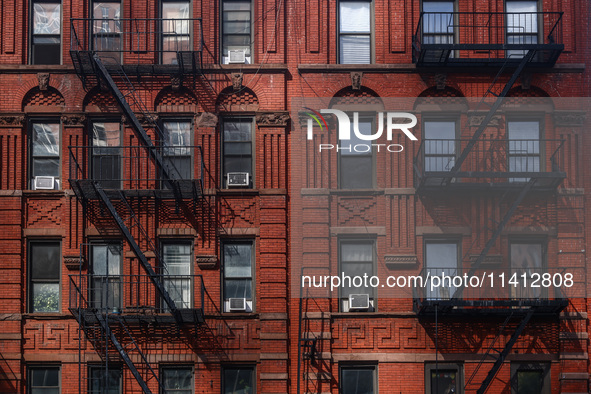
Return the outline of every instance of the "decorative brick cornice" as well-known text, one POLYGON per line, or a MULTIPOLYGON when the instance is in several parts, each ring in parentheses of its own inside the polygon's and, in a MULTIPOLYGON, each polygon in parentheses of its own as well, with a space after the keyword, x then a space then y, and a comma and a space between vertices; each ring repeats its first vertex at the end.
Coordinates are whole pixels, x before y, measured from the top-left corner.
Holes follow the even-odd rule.
POLYGON ((66 114, 61 117, 61 121, 64 127, 81 127, 85 125, 87 118, 85 114, 66 114))
POLYGON ((25 116, 21 114, 17 114, 7 115, 3 114, 5 115, 0 115, 0 127, 20 127, 24 125, 25 121, 25 116))
POLYGON ((388 268, 394 268, 402 266, 416 265, 418 261, 416 255, 384 255, 384 262, 388 268))
POLYGON ((216 269, 218 265, 218 260, 217 256, 213 255, 199 255, 197 256, 196 257, 196 262, 199 268, 203 270, 207 270, 216 269))
POLYGON ((68 270, 78 270, 82 264, 83 267, 84 263, 84 259, 82 259, 80 255, 65 255, 63 258, 64 264, 68 270))
POLYGON ((554 112, 553 117, 555 126, 562 127, 583 126, 585 122, 586 117, 584 112, 554 112))

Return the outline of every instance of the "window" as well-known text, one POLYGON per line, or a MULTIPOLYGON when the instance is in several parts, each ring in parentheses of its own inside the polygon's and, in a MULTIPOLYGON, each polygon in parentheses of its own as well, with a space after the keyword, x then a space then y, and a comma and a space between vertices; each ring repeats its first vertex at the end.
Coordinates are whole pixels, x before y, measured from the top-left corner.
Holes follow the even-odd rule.
POLYGON ((253 124, 251 118, 230 118, 223 121, 223 178, 222 183, 224 187, 234 187, 239 186, 252 187, 254 183, 253 176, 253 137, 252 128, 253 124))
POLYGON ((256 394, 255 381, 255 370, 254 366, 228 366, 223 368, 222 386, 223 384, 222 392, 225 394, 256 394))
POLYGON ((192 367, 179 366, 175 367, 165 367, 161 369, 161 383, 164 390, 162 394, 192 394, 193 390, 193 371, 192 367))
POLYGON ((164 286, 169 295, 175 303, 177 308, 192 308, 192 289, 191 276, 192 246, 190 242, 184 243, 165 243, 162 247, 164 271, 164 286))
POLYGON ((33 121, 31 124, 31 168, 30 174, 31 178, 31 187, 33 190, 38 189, 59 189, 60 167, 60 123, 52 121, 33 121))
MULTIPOLYGON (((539 121, 509 121, 507 127, 509 149, 508 153, 509 169, 510 172, 540 172, 540 125, 539 121)), ((509 182, 528 182, 530 178, 519 177, 517 178, 509 178, 509 182)))
POLYGON ((340 388, 339 392, 342 394, 369 394, 378 393, 377 386, 376 366, 340 366, 340 388))
POLYGON ((61 263, 60 248, 60 243, 56 241, 35 241, 29 243, 29 267, 30 271, 29 278, 29 283, 31 304, 29 310, 32 312, 60 312, 60 267, 61 263))
MULTIPOLYGON (((442 241, 428 241, 425 245, 425 264, 426 270, 431 278, 436 276, 441 277, 442 275, 451 276, 457 275, 459 263, 458 243, 441 240, 442 241)), ((457 288, 449 283, 449 286, 438 286, 432 289, 429 282, 426 287, 426 294, 428 299, 451 299, 457 288)))
POLYGON ((253 42, 252 37, 252 20, 251 1, 237 0, 230 1, 228 0, 222 0, 222 64, 235 63, 253 63, 253 59, 251 43, 253 42))
POLYGON ((28 367, 29 379, 28 377, 29 385, 28 394, 60 394, 60 370, 59 366, 54 366, 52 367, 28 367))
POLYGON ((163 0, 161 5, 162 7, 162 40, 161 44, 162 50, 162 55, 161 60, 163 64, 177 64, 177 52, 182 51, 189 51, 191 47, 191 37, 190 2, 188 1, 171 1, 163 0))
POLYGON ((89 384, 89 394, 121 394, 121 369, 112 367, 106 369, 103 367, 90 367, 89 372, 90 379, 89 384))
POLYGON ((253 282, 254 260, 254 250, 252 241, 227 241, 222 244, 223 254, 223 276, 224 282, 223 286, 224 302, 224 311, 227 312, 253 312, 253 282), (234 301, 244 299, 244 308, 240 306, 240 302, 234 301), (233 302, 237 302, 236 306, 233 302))
POLYGON ((548 394, 551 392, 550 365, 549 363, 511 363, 511 394, 548 394))
MULTIPOLYGON (((512 45, 529 45, 538 43, 538 26, 537 1, 519 0, 506 0, 507 22, 507 44, 512 45)), ((529 51, 522 49, 516 50, 507 50, 507 57, 512 58, 522 58, 529 51)))
POLYGON ((438 394, 449 393, 462 394, 464 386, 463 369, 463 364, 440 363, 438 364, 433 363, 425 364, 425 394, 438 394))
POLYGON ((423 1, 422 5, 424 14, 422 23, 423 27, 423 44, 454 44, 454 1, 423 1))
MULTIPOLYGON (((366 141, 359 138, 354 131, 354 126, 355 122, 351 122, 351 137, 348 141, 343 140, 339 152, 339 160, 340 188, 345 189, 353 189, 372 188, 374 184, 373 155, 371 141, 366 141)), ((363 135, 372 135, 373 118, 360 118, 358 122, 358 130, 363 135)))
POLYGON ((163 145, 163 154, 164 164, 167 169, 170 176, 176 179, 182 179, 187 180, 193 178, 193 171, 191 149, 191 121, 174 121, 170 120, 162 122, 164 135, 163 145))
POLYGON ((122 44, 121 37, 121 23, 120 19, 121 9, 121 3, 118 1, 93 1, 91 11, 93 20, 92 35, 92 46, 93 50, 97 51, 103 61, 119 63, 121 59, 122 44))
POLYGON ((90 246, 91 250, 91 265, 92 279, 90 299, 93 307, 100 310, 115 311, 121 308, 122 285, 121 268, 122 257, 120 244, 94 244, 90 246))
MULTIPOLYGON (((545 252, 545 245, 541 241, 531 240, 516 240, 511 242, 510 246, 511 276, 515 273, 518 277, 523 274, 532 279, 532 274, 536 273, 542 276, 546 271, 544 262, 545 252)), ((543 286, 538 287, 522 286, 510 286, 512 298, 529 299, 536 299, 546 295, 543 286)))
POLYGON ((355 278, 363 278, 364 274, 370 277, 374 275, 374 258, 375 254, 373 241, 362 241, 349 240, 345 241, 341 241, 339 255, 341 276, 345 277, 341 289, 341 311, 346 312, 357 310, 364 311, 371 311, 375 310, 373 288, 369 286, 365 287, 363 281, 359 281, 355 278))
POLYGON ((32 33, 31 64, 61 64, 61 3, 56 1, 48 1, 33 1, 32 6, 32 33))
POLYGON ((371 49, 371 1, 355 1, 341 0, 339 3, 339 63, 344 64, 370 64, 372 56, 371 49))
POLYGON ((101 186, 106 189, 117 189, 121 188, 122 173, 121 158, 121 126, 119 122, 92 122, 92 129, 91 143, 92 147, 92 159, 91 161, 93 180, 100 181, 101 186))
POLYGON ((456 142, 456 121, 434 121, 429 120, 424 122, 424 149, 425 171, 450 171, 455 164, 456 152, 455 148, 456 142))

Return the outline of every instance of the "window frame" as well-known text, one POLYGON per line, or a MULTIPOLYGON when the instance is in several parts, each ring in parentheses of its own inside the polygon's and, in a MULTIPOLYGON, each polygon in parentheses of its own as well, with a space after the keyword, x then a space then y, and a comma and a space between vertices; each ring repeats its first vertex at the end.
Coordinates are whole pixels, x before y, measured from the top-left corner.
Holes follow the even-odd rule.
POLYGON ((432 394, 431 379, 431 372, 436 371, 442 369, 447 370, 454 369, 458 372, 456 372, 459 376, 456 383, 456 394, 463 394, 465 382, 464 381, 464 363, 449 363, 451 362, 435 363, 434 361, 430 361, 425 363, 424 367, 425 375, 424 377, 425 381, 425 394, 432 394))
MULTIPOLYGON (((110 312, 114 312, 123 308, 123 300, 125 299, 124 288, 123 262, 124 258, 123 253, 123 242, 120 240, 91 240, 88 246, 89 250, 89 268, 88 272, 92 277, 93 284, 89 283, 89 290, 88 299, 93 307, 97 302, 93 290, 96 290, 94 283, 95 277, 107 278, 107 283, 115 283, 110 281, 109 277, 119 281, 119 296, 117 302, 118 305, 109 306, 107 301, 107 307, 110 312), (107 275, 99 275, 94 272, 95 261, 94 256, 94 247, 118 247, 120 257, 119 262, 119 275, 109 275, 107 270, 107 275)), ((100 305, 102 306, 103 302, 103 298, 101 293, 100 305)), ((106 256, 108 260, 108 254, 106 256)))
MULTIPOLYGON (((462 266, 462 236, 458 235, 454 235, 450 236, 426 236, 423 240, 423 269, 426 270, 432 269, 437 270, 447 269, 447 267, 440 268, 436 267, 428 268, 427 247, 428 244, 447 244, 456 246, 456 274, 447 272, 447 275, 457 275, 461 274, 462 266)), ((449 300, 457 290, 453 285, 449 289, 453 289, 453 294, 449 294, 448 299, 441 295, 441 291, 442 287, 437 288, 438 296, 433 296, 429 289, 429 285, 425 290, 425 298, 431 300, 449 300)))
MULTIPOLYGON (((523 37, 536 37, 536 43, 530 43, 534 45, 544 44, 544 38, 543 29, 544 25, 543 16, 540 18, 541 15, 539 13, 543 11, 543 5, 541 1, 537 0, 525 0, 528 1, 535 2, 536 4, 537 21, 536 28, 536 32, 528 34, 510 33, 506 27, 505 32, 505 43, 508 44, 509 38, 510 36, 523 37)), ((507 7, 508 3, 520 1, 524 0, 503 0, 503 9, 506 14, 506 19, 502 22, 507 25, 509 24, 508 19, 509 12, 507 7)), ((523 50, 523 54, 519 57, 512 57, 512 59, 518 60, 527 54, 527 50, 523 50)), ((510 50, 505 50, 505 57, 510 58, 510 50)), ((536 53, 534 56, 534 60, 540 55, 536 53)), ((524 42, 518 44, 529 45, 529 44, 524 42)))
POLYGON ((107 372, 116 371, 118 372, 118 393, 121 394, 123 393, 123 371, 122 367, 118 364, 112 367, 105 368, 105 367, 101 365, 97 365, 89 364, 87 369, 88 385, 88 394, 103 394, 101 393, 110 389, 102 387, 100 390, 100 393, 95 393, 92 389, 92 385, 93 379, 92 375, 94 371, 103 371, 107 372))
MULTIPOLYGON (((339 275, 344 274, 343 269, 343 256, 342 247, 344 244, 355 245, 370 245, 372 249, 372 259, 371 263, 372 271, 368 277, 377 274, 377 240, 374 238, 357 238, 354 237, 350 238, 339 238, 337 242, 338 246, 338 271, 339 275)), ((339 306, 339 311, 346 313, 357 313, 349 309, 349 296, 344 296, 343 292, 344 286, 339 286, 338 292, 339 306)), ((378 309, 378 288, 369 287, 370 307, 365 311, 360 312, 376 312, 378 309)), ((359 264, 363 263, 367 264, 369 262, 355 261, 347 261, 347 263, 359 264)), ((363 293, 350 293, 353 294, 365 294, 363 293)))
MULTIPOLYGON (((166 267, 159 267, 162 271, 163 286, 167 291, 178 309, 193 309, 195 306, 195 297, 194 268, 194 264, 193 264, 195 256, 194 249, 194 244, 192 240, 188 239, 178 239, 161 239, 160 244, 161 262, 165 265, 165 260, 164 249, 166 245, 179 245, 188 246, 190 254, 188 263, 189 271, 188 275, 170 275, 163 271, 169 269, 166 267), (177 305, 177 301, 166 287, 167 280, 174 281, 182 281, 188 279, 189 283, 190 299, 188 303, 183 299, 179 300, 184 304, 188 304, 188 307, 181 306, 177 305)), ((161 303, 163 309, 168 310, 168 306, 162 298, 161 303)))
POLYGON ((123 125, 120 119, 104 118, 94 118, 89 120, 88 129, 88 134, 90 150, 90 161, 89 170, 91 179, 96 180, 97 176, 95 173, 95 168, 94 159, 100 157, 115 156, 119 157, 119 179, 97 179, 100 181, 105 181, 114 183, 119 181, 119 186, 116 188, 108 188, 104 186, 102 188, 108 189, 119 190, 124 187, 124 151, 123 147, 124 129, 123 125), (95 155, 94 134, 94 125, 98 123, 115 123, 119 124, 119 152, 117 155, 111 154, 103 154, 95 155))
MULTIPOLYGON (((377 185, 377 167, 376 169, 377 160, 376 149, 370 144, 377 143, 376 139, 371 141, 363 141, 361 142, 371 146, 371 154, 359 154, 359 156, 353 155, 343 155, 343 150, 337 151, 337 171, 338 179, 337 184, 339 189, 346 190, 368 190, 375 189, 377 185), (349 187, 344 187, 344 179, 345 173, 343 164, 343 160, 346 160, 347 156, 352 157, 370 157, 371 169, 370 179, 372 184, 368 187, 353 188, 349 187)), ((370 119, 372 135, 376 133, 377 117, 380 112, 376 111, 375 113, 371 112, 359 113, 359 123, 363 123, 370 119)), ((354 135, 353 127, 354 125, 352 113, 348 113, 350 119, 351 135, 354 135)), ((351 149, 353 150, 354 145, 351 141, 351 149)))
POLYGON ((371 64, 375 64, 375 23, 374 0, 337 0, 336 21, 337 30, 336 33, 337 40, 336 47, 337 64, 351 64, 356 65, 371 64), (341 7, 341 3, 345 3, 347 2, 365 2, 369 3, 369 9, 370 29, 369 33, 350 32, 346 33, 341 33, 341 25, 340 21, 341 7), (369 35, 369 48, 370 54, 369 59, 369 63, 344 63, 341 58, 341 35, 347 36, 348 35, 353 35, 357 36, 364 35, 369 35))
MULTIPOLYGON (((225 131, 225 124, 230 123, 243 121, 250 124, 250 142, 251 146, 250 155, 250 163, 251 169, 249 179, 249 186, 233 187, 231 189, 256 189, 256 155, 255 157, 256 149, 256 125, 254 117, 250 115, 229 115, 223 117, 221 124, 221 131, 220 135, 221 143, 221 173, 222 177, 221 182, 222 189, 230 189, 227 184, 227 172, 225 161, 225 157, 240 157, 243 155, 230 155, 225 153, 225 146, 226 142, 224 137, 225 131)), ((228 141, 231 143, 241 143, 241 141, 228 141)))
POLYGON ((27 310, 31 313, 39 314, 50 313, 62 313, 62 244, 61 240, 55 239, 32 239, 27 241, 27 265, 28 303, 27 310), (33 248, 35 244, 54 244, 58 246, 58 268, 57 279, 50 279, 52 280, 45 279, 37 280, 32 277, 33 271, 33 248), (34 308, 34 283, 58 284, 58 307, 56 311, 36 311, 34 308))
MULTIPOLYGON (((528 116, 508 114, 505 119, 505 125, 507 145, 506 148, 506 159, 507 171, 508 173, 515 172, 510 170, 510 159, 513 157, 529 158, 530 157, 537 157, 539 161, 539 172, 545 172, 546 170, 545 166, 546 162, 545 155, 545 141, 544 143, 545 127, 544 116, 541 114, 533 114, 528 116), (538 146, 539 152, 537 155, 528 153, 524 154, 511 154, 510 143, 509 127, 511 123, 518 123, 521 122, 537 122, 538 126, 538 146)), ((528 182, 530 178, 507 178, 507 181, 515 183, 522 182, 528 182)), ((537 171, 527 171, 535 173, 537 171)))
MULTIPOLYGON (((168 65, 175 64, 174 62, 168 63, 164 63, 164 47, 165 49, 164 40, 165 37, 188 37, 188 46, 187 51, 192 51, 193 47, 193 33, 194 35, 192 22, 193 10, 193 5, 191 0, 159 0, 159 14, 161 19, 164 19, 164 3, 179 3, 184 2, 188 3, 189 8, 189 12, 188 19, 177 19, 181 21, 185 20, 188 25, 188 34, 180 34, 165 32, 164 23, 160 23, 159 29, 160 31, 159 33, 160 37, 158 45, 160 49, 160 53, 158 59, 158 63, 168 65)), ((179 50, 177 46, 177 52, 182 51, 182 49, 179 50)), ((168 53, 173 51, 167 51, 168 53)))
POLYGON ((247 369, 251 370, 252 384, 252 394, 256 394, 257 390, 257 369, 256 364, 228 364, 222 365, 221 372, 221 392, 225 394, 225 371, 232 369, 247 369))
POLYGON ((229 277, 232 279, 239 279, 246 280, 250 279, 251 285, 251 299, 246 298, 246 310, 242 313, 255 313, 256 309, 256 244, 255 239, 249 238, 227 238, 221 240, 221 251, 220 255, 222 256, 221 273, 221 295, 222 309, 224 313, 237 313, 229 310, 229 301, 230 297, 226 297, 226 274, 225 270, 226 262, 225 246, 229 244, 246 245, 250 245, 251 263, 250 269, 251 271, 250 277, 229 277))
MULTIPOLYGON (((33 386, 33 382, 32 373, 35 370, 48 370, 52 369, 52 370, 56 369, 58 374, 58 383, 57 390, 61 393, 62 386, 61 371, 61 364, 28 364, 26 368, 27 368, 27 379, 29 383, 26 390, 27 394, 32 394, 37 386, 33 386)), ((43 386, 40 387, 42 391, 47 388, 56 388, 55 386, 43 386)))
POLYGON ((247 60, 248 56, 245 55, 245 64, 256 64, 255 53, 255 38, 254 40, 255 32, 254 30, 255 14, 254 0, 220 0, 220 10, 219 23, 220 41, 219 45, 220 51, 220 64, 225 65, 231 64, 229 61, 229 55, 227 58, 227 62, 224 58, 224 38, 226 35, 224 32, 223 24, 224 12, 224 4, 226 1, 231 2, 235 2, 250 3, 250 40, 249 44, 250 54, 250 61, 247 60))
POLYGON ((193 393, 195 392, 195 370, 193 365, 186 364, 174 365, 165 364, 160 366, 159 377, 161 384, 160 390, 160 394, 166 394, 170 393, 169 390, 173 390, 172 392, 175 393, 186 390, 186 389, 169 389, 167 390, 164 386, 164 375, 165 371, 169 370, 173 371, 186 370, 190 370, 191 379, 191 383, 190 392, 193 393))
POLYGON ((60 0, 31 0, 29 3, 30 9, 29 24, 30 28, 29 37, 29 65, 61 65, 63 62, 63 35, 64 29, 63 24, 64 20, 63 15, 63 2, 60 0), (34 7, 36 3, 60 3, 60 30, 59 34, 35 34, 34 31, 35 18, 34 7), (58 38, 59 42, 59 58, 57 63, 37 63, 35 60, 35 54, 34 45, 35 38, 40 36, 45 37, 58 38))
POLYGON ((373 388, 373 393, 375 394, 379 393, 379 385, 378 387, 379 379, 379 363, 374 363, 369 362, 367 363, 354 363, 356 364, 348 363, 339 363, 338 368, 339 378, 338 385, 339 389, 339 393, 343 393, 344 372, 348 371, 371 370, 372 372, 373 388))
POLYGON ((511 394, 519 394, 518 387, 518 372, 525 371, 542 371, 542 392, 539 394, 550 394, 552 389, 551 370, 551 362, 511 362, 511 376, 510 380, 511 384, 511 394))
MULTIPOLYGON (((160 119, 159 125, 167 138, 169 137, 165 124, 170 122, 187 123, 189 126, 189 144, 184 146, 189 153, 188 155, 170 155, 166 154, 168 148, 177 149, 182 148, 182 145, 170 145, 164 144, 164 139, 160 146, 162 157, 164 161, 171 157, 188 157, 190 162, 189 165, 189 177, 185 178, 181 177, 180 180, 193 180, 195 176, 195 153, 193 148, 194 146, 194 123, 192 118, 182 117, 164 117, 160 119)), ((177 168, 179 175, 183 175, 181 169, 177 168)))
MULTIPOLYGON (((58 176, 54 177, 55 178, 53 190, 62 190, 62 160, 63 154, 62 149, 63 127, 60 118, 50 117, 40 117, 38 118, 30 118, 28 124, 28 169, 28 186, 27 190, 34 190, 34 182, 35 178, 34 169, 34 159, 39 158, 48 160, 58 158, 58 176), (43 124, 58 125, 59 129, 58 134, 59 141, 57 144, 58 156, 35 156, 33 152, 34 148, 34 124, 43 124), (56 183, 57 181, 57 189, 56 187, 56 183)), ((50 190, 42 190, 46 192, 50 190)))
MULTIPOLYGON (((429 139, 426 138, 426 123, 433 122, 433 123, 438 122, 455 123, 454 145, 453 143, 454 150, 453 154, 454 158, 454 166, 458 156, 459 152, 461 152, 461 144, 460 140, 461 130, 461 119, 460 114, 451 114, 444 116, 438 115, 424 114, 421 118, 422 137, 424 142, 423 152, 424 150, 423 159, 423 163, 424 172, 449 172, 452 168, 448 170, 444 170, 428 171, 426 159, 428 157, 451 157, 451 154, 445 155, 446 154, 428 155, 427 152, 427 148, 426 144, 429 139)), ((433 140, 438 140, 437 138, 433 140)))
MULTIPOLYGON (((541 267, 538 268, 544 273, 549 272, 548 267, 548 241, 546 238, 538 236, 513 236, 508 239, 508 255, 509 269, 510 271, 508 277, 510 278, 518 269, 525 270, 524 267, 513 267, 513 258, 512 247, 514 244, 521 245, 539 245, 541 253, 541 267)), ((538 289, 540 293, 536 295, 534 293, 534 298, 547 298, 549 294, 549 289, 542 286, 538 289)), ((522 287, 511 286, 509 295, 511 299, 517 298, 514 293, 522 287)), ((525 291, 533 292, 535 288, 526 287, 525 291)))

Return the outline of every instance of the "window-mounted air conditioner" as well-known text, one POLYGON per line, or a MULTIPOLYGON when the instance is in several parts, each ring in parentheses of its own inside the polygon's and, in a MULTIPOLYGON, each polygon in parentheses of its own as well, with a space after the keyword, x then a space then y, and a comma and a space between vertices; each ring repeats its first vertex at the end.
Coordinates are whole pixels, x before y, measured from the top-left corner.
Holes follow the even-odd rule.
POLYGON ((250 174, 246 172, 229 172, 231 173, 227 173, 227 177, 226 181, 227 187, 234 187, 249 186, 250 174))
POLYGON ((229 298, 229 303, 228 307, 229 311, 234 312, 234 311, 238 312, 239 311, 243 312, 247 310, 246 298, 229 298))
POLYGON ((243 48, 238 50, 228 50, 228 61, 231 65, 233 63, 240 64, 244 64, 246 61, 246 52, 243 48))
POLYGON ((55 188, 55 177, 49 176, 35 176, 33 184, 34 188, 34 190, 54 190, 55 188))
POLYGON ((366 310, 370 308, 370 299, 369 294, 350 294, 349 297, 349 310, 366 310))

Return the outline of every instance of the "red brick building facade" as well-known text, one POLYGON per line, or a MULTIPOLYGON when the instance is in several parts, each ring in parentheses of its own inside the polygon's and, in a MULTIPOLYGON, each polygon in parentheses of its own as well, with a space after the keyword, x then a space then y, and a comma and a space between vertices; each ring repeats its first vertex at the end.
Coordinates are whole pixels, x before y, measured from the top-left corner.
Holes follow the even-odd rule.
MULTIPOLYGON (((456 392, 522 392, 583 393, 589 390, 586 247, 591 229, 587 206, 591 189, 584 104, 558 108, 554 98, 590 96, 590 8, 586 1, 348 1, 282 0, 158 1, 70 1, 3 2, 0 45, 0 85, 6 88, 0 103, 0 271, 0 391, 8 393, 73 392, 283 393, 432 392, 452 389, 456 392), (378 289, 371 294, 369 307, 354 312, 347 294, 301 297, 300 278, 307 261, 324 264, 327 274, 339 274, 349 250, 378 276, 426 274, 429 254, 454 253, 459 272, 470 272, 471 266, 507 270, 520 252, 546 272, 575 272, 579 292, 541 297, 490 299, 490 303, 454 304, 449 298, 418 293, 391 299, 378 289), (306 120, 294 103, 299 98, 333 97, 342 106, 363 104, 362 111, 376 111, 387 98, 412 98, 419 140, 396 155, 367 157, 368 168, 334 152, 316 154, 306 135, 306 120), (511 169, 483 175, 471 167, 474 190, 462 190, 452 178, 425 167, 427 128, 439 99, 453 107, 456 148, 439 154, 457 163, 473 135, 477 153, 485 140, 510 141, 510 127, 539 125, 537 148, 518 157, 536 156, 537 170, 510 177, 511 169), (536 106, 530 117, 514 119, 503 106, 487 120, 488 111, 475 112, 469 97, 519 97, 536 106), (371 168, 362 184, 346 184, 344 169, 371 168)), ((457 178, 470 178, 452 163, 457 178)), ((333 132, 323 142, 337 143, 333 132)), ((465 167, 473 162, 468 148, 465 167)))

